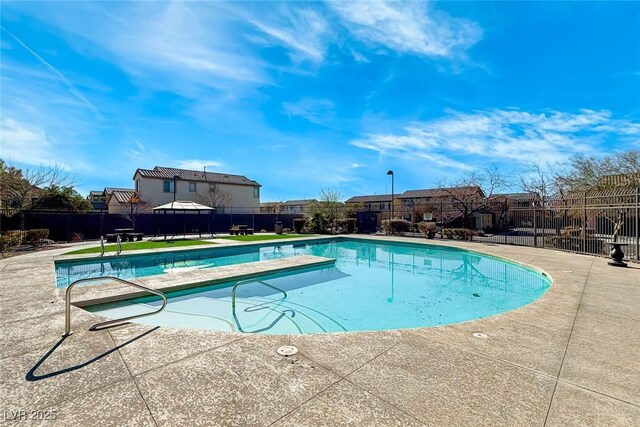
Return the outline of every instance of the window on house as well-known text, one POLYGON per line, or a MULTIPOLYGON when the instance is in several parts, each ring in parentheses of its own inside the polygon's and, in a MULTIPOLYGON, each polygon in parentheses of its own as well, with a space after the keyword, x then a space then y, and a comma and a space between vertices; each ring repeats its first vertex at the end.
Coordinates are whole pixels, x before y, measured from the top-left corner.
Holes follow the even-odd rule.
POLYGON ((253 196, 254 198, 258 198, 259 196, 259 187, 254 187, 253 190, 253 196))
POLYGON ((189 192, 195 192, 196 190, 196 183, 194 182, 189 182, 189 192))
POLYGON ((173 193, 174 191, 174 182, 170 180, 167 180, 163 182, 163 191, 166 192, 173 193))
POLYGON ((135 190, 138 191, 139 191, 139 180, 136 180, 135 183, 135 190))

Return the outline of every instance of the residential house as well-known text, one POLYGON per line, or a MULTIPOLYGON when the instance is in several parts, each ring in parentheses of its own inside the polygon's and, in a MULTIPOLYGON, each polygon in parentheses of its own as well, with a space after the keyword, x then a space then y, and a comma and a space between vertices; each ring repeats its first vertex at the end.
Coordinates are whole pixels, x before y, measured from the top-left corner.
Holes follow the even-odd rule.
POLYGON ((532 226, 533 222, 533 210, 534 204, 540 208, 542 202, 540 196, 536 193, 529 192, 525 193, 511 193, 497 194, 490 196, 487 200, 487 207, 493 215, 493 223, 502 229, 508 226, 514 226, 525 227, 532 226))
POLYGON ((318 201, 314 199, 302 199, 300 200, 289 200, 285 201, 282 205, 282 213, 289 214, 301 214, 306 216, 310 216, 312 214, 318 203, 318 201))
MULTIPOLYGON (((384 219, 389 219, 391 212, 391 208, 392 194, 382 194, 380 195, 369 195, 355 196, 345 201, 345 205, 351 205, 356 212, 368 212, 377 215, 377 225, 379 226, 384 219)), ((398 195, 394 196, 398 198, 398 195)))
POLYGON ((428 221, 435 221, 441 223, 450 224, 463 219, 465 215, 480 219, 475 221, 477 226, 478 221, 485 225, 486 219, 477 212, 480 207, 484 205, 485 195, 479 186, 464 186, 460 187, 423 189, 406 191, 397 197, 402 203, 396 204, 399 216, 413 222, 428 221))
POLYGON ((311 216, 315 209, 318 202, 316 199, 303 199, 299 200, 288 200, 284 202, 268 202, 260 203, 260 213, 274 213, 274 209, 276 205, 280 205, 280 213, 285 214, 299 214, 307 216, 311 216))
POLYGON ((106 197, 104 190, 100 191, 101 190, 92 190, 87 197, 87 199, 92 205, 93 209, 98 210, 107 210, 106 197))
POLYGON ((217 208, 218 213, 256 213, 260 211, 260 191, 261 185, 257 182, 241 175, 181 169, 157 166, 152 169, 137 169, 134 174, 135 190, 146 201, 151 208, 177 200, 182 201, 192 201, 217 208))
MULTIPOLYGON (((118 206, 115 201, 110 205, 110 199, 114 192, 133 192, 133 189, 119 188, 106 187, 102 190, 91 190, 87 199, 92 205, 93 209, 100 210, 106 210, 110 213, 119 213, 120 209, 116 207, 118 206)), ((121 195, 120 198, 125 197, 121 195)))
POLYGON ((135 190, 129 189, 112 189, 107 198, 108 213, 126 214, 145 213, 151 213, 152 211, 151 206, 144 200, 140 199, 135 190))

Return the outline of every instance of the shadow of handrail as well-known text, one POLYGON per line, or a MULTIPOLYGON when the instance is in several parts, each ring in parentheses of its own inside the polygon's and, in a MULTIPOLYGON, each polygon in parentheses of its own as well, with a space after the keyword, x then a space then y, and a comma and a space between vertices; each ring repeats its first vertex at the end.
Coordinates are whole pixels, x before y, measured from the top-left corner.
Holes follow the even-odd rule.
POLYGON ((107 351, 84 362, 73 366, 41 375, 36 375, 35 372, 60 346, 69 336, 62 336, 47 353, 29 370, 25 376, 25 379, 30 382, 37 381, 53 377, 62 374, 77 370, 87 366, 101 359, 131 343, 151 333, 160 328, 161 327, 157 326, 107 351))

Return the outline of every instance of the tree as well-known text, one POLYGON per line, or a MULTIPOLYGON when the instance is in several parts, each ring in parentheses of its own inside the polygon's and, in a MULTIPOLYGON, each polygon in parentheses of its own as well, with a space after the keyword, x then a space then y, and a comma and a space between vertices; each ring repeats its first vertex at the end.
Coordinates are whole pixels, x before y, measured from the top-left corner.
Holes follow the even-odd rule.
POLYGON ((281 214, 283 206, 283 202, 281 201, 273 201, 275 202, 270 202, 266 203, 265 210, 268 212, 274 213, 276 216, 276 223, 279 219, 279 215, 281 214))
POLYGON ((145 208, 147 204, 142 198, 142 194, 139 192, 134 192, 128 200, 127 199, 128 208, 127 212, 122 214, 123 217, 131 222, 132 228, 135 229, 137 216, 141 210, 145 208))
POLYGON ((314 213, 320 213, 330 228, 335 228, 335 220, 346 217, 346 205, 341 201, 343 197, 341 193, 334 189, 322 189, 318 201, 314 203, 313 209, 314 213))
POLYGON ((230 204, 232 200, 231 194, 221 189, 218 184, 213 183, 209 183, 208 190, 199 192, 196 194, 195 201, 204 205, 206 205, 217 209, 217 208, 226 206, 230 204))
POLYGON ((76 211, 90 210, 92 207, 91 203, 70 186, 66 187, 60 187, 56 185, 52 185, 41 192, 39 196, 32 201, 32 209, 62 209, 76 211))
POLYGON ((556 184, 560 192, 565 194, 571 192, 583 192, 591 190, 604 190, 619 187, 635 187, 640 186, 640 150, 632 150, 599 158, 578 156, 572 159, 568 170, 564 173, 556 174, 556 184), (606 178, 610 176, 626 175, 629 175, 627 180, 616 181, 611 179, 606 178))
POLYGON ((553 170, 549 167, 543 167, 539 162, 530 164, 526 173, 520 175, 520 186, 523 191, 527 193, 533 193, 539 198, 542 206, 546 206, 546 202, 553 194, 558 192, 557 185, 553 170))
POLYGON ((11 165, 0 159, 0 198, 2 206, 12 208, 21 209, 30 207, 32 200, 41 194, 43 190, 55 187, 59 189, 62 188, 72 188, 75 183, 75 178, 70 175, 60 167, 56 165, 47 167, 43 166, 36 168, 25 168, 21 169, 11 165))
POLYGON ((462 218, 464 226, 472 229, 470 220, 473 214, 479 210, 486 207, 486 200, 490 199, 496 192, 506 186, 506 178, 495 164, 490 167, 466 173, 462 177, 454 181, 447 183, 440 183, 439 188, 449 200, 449 206, 452 210, 457 211, 462 218))

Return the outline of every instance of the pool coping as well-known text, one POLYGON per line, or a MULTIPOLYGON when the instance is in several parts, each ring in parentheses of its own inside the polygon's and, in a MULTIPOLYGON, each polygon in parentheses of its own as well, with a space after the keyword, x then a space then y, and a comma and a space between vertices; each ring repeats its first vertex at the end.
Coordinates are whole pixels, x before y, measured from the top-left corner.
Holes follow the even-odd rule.
MULTIPOLYGON (((335 265, 335 259, 310 255, 297 255, 291 257, 222 266, 206 269, 148 276, 132 279, 126 279, 163 293, 215 285, 232 281, 238 281, 268 274, 289 272, 309 268, 335 265), (237 271, 240 264, 243 271, 237 271)), ((98 286, 86 286, 73 288, 73 306, 82 307, 131 299, 146 296, 150 293, 140 290, 133 291, 116 282, 111 283, 102 283, 98 286)), ((66 288, 58 288, 60 296, 66 292, 66 288)))
POLYGON ((280 421, 291 424, 326 422, 335 426, 357 417, 378 416, 378 424, 493 424, 499 412, 501 421, 511 425, 636 424, 640 418, 640 375, 636 351, 640 329, 640 319, 637 312, 639 265, 623 269, 607 266, 607 259, 546 249, 456 241, 442 241, 390 236, 349 236, 354 238, 446 246, 491 255, 548 272, 554 281, 548 292, 530 304, 503 314, 459 324, 403 330, 277 336, 147 327, 135 323, 101 331, 86 331, 88 326, 104 318, 72 306, 75 334, 61 343, 64 302, 55 286, 54 257, 67 248, 0 259, 0 293, 5 344, 2 348, 2 395, 6 409, 60 409, 59 420, 71 426, 98 422, 118 425, 142 419, 138 424, 176 425, 189 419, 214 424, 269 425, 280 421), (298 346, 299 353, 286 359, 275 355, 275 348, 284 344, 298 346), (488 339, 473 338, 471 332, 486 332, 488 339), (294 394, 287 392, 292 384, 296 385, 294 394), (99 399, 100 405, 86 404, 99 399), (37 381, 28 377, 34 371, 37 381))

